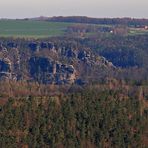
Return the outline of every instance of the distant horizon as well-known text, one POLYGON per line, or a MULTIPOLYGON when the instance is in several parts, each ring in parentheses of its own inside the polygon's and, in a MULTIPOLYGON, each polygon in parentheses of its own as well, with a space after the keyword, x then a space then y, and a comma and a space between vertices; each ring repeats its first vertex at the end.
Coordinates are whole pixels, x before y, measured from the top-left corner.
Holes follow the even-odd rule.
POLYGON ((144 18, 148 19, 148 10, 147 8, 148 4, 148 0, 136 0, 138 1, 132 0, 59 0, 50 1, 48 0, 10 0, 0 0, 0 18, 20 19, 25 18, 32 18, 38 16, 50 16, 48 17, 57 16, 86 16, 96 18, 121 18, 125 17, 134 18, 144 18))
POLYGON ((18 19, 22 20, 20 19, 28 19, 41 18, 41 17, 46 18, 61 17, 86 17, 91 18, 104 19, 104 18, 107 19, 119 19, 117 18, 122 19, 126 18, 135 19, 148 19, 148 18, 144 17, 132 17, 128 16, 118 17, 106 17, 108 16, 104 17, 98 17, 90 16, 76 15, 62 15, 52 16, 48 16, 38 15, 40 16, 36 16, 24 17, 13 17, 15 18, 7 17, 0 17, 0 19, 12 19, 13 20, 18 19))

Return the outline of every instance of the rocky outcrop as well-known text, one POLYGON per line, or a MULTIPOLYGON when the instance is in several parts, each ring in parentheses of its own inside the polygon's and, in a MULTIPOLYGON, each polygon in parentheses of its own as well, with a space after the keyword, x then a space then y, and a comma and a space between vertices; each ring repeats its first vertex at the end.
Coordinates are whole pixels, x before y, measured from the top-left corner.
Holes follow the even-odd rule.
POLYGON ((54 44, 50 42, 39 42, 41 43, 37 42, 30 42, 28 45, 29 49, 34 52, 37 52, 43 49, 49 49, 50 50, 54 48, 54 44))
POLYGON ((3 79, 11 79, 11 63, 9 59, 0 59, 0 77, 1 81, 3 79))
POLYGON ((91 80, 91 78, 98 78, 97 74, 99 75, 99 79, 103 74, 103 76, 107 73, 112 71, 109 69, 114 69, 114 66, 104 58, 94 54, 91 49, 83 47, 76 46, 76 44, 71 43, 67 44, 68 41, 58 41, 36 40, 33 41, 31 40, 14 41, 0 41, 0 79, 2 78, 31 81, 36 81, 40 83, 49 84, 72 84, 74 83, 79 85, 83 85, 88 83, 87 79, 91 80))
POLYGON ((0 59, 0 72, 11 72, 11 63, 9 59, 0 59))
POLYGON ((72 65, 68 65, 60 63, 51 59, 43 57, 31 57, 29 61, 29 69, 31 77, 35 80, 39 80, 39 81, 44 83, 59 84, 65 84, 65 83, 69 84, 74 83, 74 82, 76 78, 75 74, 75 70, 73 66, 72 65))

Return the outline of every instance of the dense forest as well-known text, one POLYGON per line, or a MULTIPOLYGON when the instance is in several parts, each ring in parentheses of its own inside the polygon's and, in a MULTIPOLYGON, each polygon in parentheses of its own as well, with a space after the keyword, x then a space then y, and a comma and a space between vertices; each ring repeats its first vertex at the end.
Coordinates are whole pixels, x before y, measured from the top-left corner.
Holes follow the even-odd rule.
MULTIPOLYGON (((34 148, 39 147, 55 147, 59 148, 66 147, 86 147, 91 148, 100 147, 100 148, 104 147, 108 148, 113 147, 141 147, 146 148, 147 144, 147 135, 148 113, 146 101, 148 98, 147 86, 128 85, 124 82, 119 82, 115 80, 111 80, 107 83, 83 87, 75 86, 68 87, 48 86, 40 86, 37 84, 29 84, 22 82, 19 84, 8 82, 6 86, 8 86, 7 93, 2 95, 1 97, 6 99, 1 99, 0 106, 0 145, 2 148, 9 147, 25 147, 23 148, 32 147, 34 148), (12 89, 17 86, 21 89, 12 89), (36 94, 40 91, 40 95, 36 94), (14 93, 10 92, 11 89, 14 93)), ((1 93, 3 88, 1 87, 1 93)))
POLYGON ((81 23, 96 24, 102 24, 113 25, 117 25, 121 24, 124 25, 137 27, 147 25, 148 23, 148 19, 143 19, 127 18, 93 18, 82 16, 83 17, 77 16, 72 16, 66 17, 58 16, 60 17, 45 18, 45 20, 57 22, 66 22, 81 23))

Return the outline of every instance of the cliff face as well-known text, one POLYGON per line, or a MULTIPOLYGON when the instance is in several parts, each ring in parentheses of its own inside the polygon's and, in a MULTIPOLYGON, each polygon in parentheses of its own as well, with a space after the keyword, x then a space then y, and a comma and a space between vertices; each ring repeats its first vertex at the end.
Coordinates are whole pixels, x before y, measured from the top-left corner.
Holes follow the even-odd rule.
POLYGON ((76 71, 73 65, 63 64, 57 61, 55 61, 52 59, 44 57, 31 57, 29 60, 29 71, 31 78, 35 79, 33 80, 41 81, 43 83, 52 83, 59 84, 70 83, 74 83, 74 82, 76 78, 76 71))
POLYGON ((34 41, 26 40, 7 42, 9 41, 2 40, 0 44, 0 80, 10 79, 17 80, 36 81, 40 83, 49 84, 74 84, 72 83, 84 84, 86 80, 97 77, 101 76, 102 77, 106 76, 107 72, 115 69, 115 67, 105 59, 101 57, 94 54, 91 49, 83 48, 78 46, 74 46, 73 43, 69 44, 68 41, 64 43, 61 41, 49 42, 51 41, 34 41))

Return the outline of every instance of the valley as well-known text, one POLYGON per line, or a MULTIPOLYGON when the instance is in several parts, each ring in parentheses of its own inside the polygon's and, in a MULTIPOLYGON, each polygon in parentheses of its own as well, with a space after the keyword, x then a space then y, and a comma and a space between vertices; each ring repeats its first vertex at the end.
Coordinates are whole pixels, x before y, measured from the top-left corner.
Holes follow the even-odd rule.
POLYGON ((147 28, 148 20, 144 19, 116 18, 106 18, 70 17, 40 17, 36 18, 29 18, 17 20, 3 19, 0 20, 0 147, 5 148, 9 147, 34 148, 38 147, 49 148, 67 148, 71 147, 94 148, 116 148, 129 147, 146 148, 148 144, 148 132, 147 128, 148 120, 148 32, 147 28))

